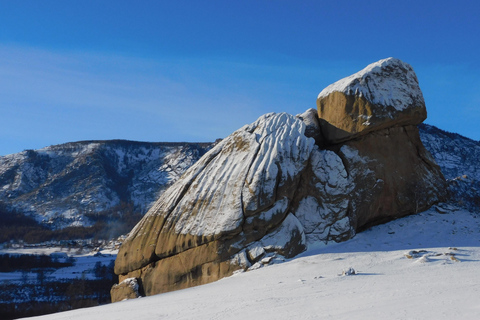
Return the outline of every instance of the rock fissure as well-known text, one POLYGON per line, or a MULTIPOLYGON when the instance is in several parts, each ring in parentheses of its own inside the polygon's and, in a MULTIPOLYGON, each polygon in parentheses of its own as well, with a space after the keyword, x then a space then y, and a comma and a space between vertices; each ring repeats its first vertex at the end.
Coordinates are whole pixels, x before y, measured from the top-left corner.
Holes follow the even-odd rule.
MULTIPOLYGON (((261 142, 259 142, 251 161, 246 172, 245 178, 243 180, 243 184, 241 190, 245 190, 245 186, 248 185, 247 187, 250 193, 254 193, 254 190, 251 189, 248 180, 249 173, 261 149, 261 142)), ((243 223, 244 223, 247 216, 246 213, 243 192, 241 192, 240 195, 240 200, 241 204, 242 212, 244 219, 243 223)), ((251 134, 255 134, 253 129, 251 133, 251 134)))

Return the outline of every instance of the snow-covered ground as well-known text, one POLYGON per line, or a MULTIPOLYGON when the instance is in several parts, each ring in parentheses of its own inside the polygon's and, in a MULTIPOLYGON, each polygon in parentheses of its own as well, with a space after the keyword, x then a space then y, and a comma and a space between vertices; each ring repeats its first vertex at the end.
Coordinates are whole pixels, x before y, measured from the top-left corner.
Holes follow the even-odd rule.
MULTIPOLYGON (((76 252, 75 249, 71 250, 68 250, 64 248, 52 246, 53 247, 24 248, 10 249, 0 249, 0 254, 23 255, 57 255, 62 261, 62 255, 66 257, 73 257, 75 260, 75 264, 70 267, 59 268, 52 272, 47 272, 45 276, 47 280, 56 280, 82 278, 89 279, 95 279, 94 269, 97 262, 99 262, 103 265, 108 266, 115 258, 119 250, 107 249, 96 252, 89 251, 85 253, 76 252)), ((19 282, 24 281, 25 275, 20 271, 14 272, 0 272, 0 281, 15 281, 19 282)), ((36 274, 34 270, 26 274, 27 280, 35 280, 36 274)))
POLYGON ((374 227, 343 243, 309 250, 300 256, 286 262, 235 275, 210 284, 169 293, 96 307, 71 311, 44 316, 36 319, 131 319, 319 319, 480 319, 480 215, 459 210, 441 214, 432 209, 426 212, 374 227), (353 275, 341 275, 351 267, 357 272, 353 275))

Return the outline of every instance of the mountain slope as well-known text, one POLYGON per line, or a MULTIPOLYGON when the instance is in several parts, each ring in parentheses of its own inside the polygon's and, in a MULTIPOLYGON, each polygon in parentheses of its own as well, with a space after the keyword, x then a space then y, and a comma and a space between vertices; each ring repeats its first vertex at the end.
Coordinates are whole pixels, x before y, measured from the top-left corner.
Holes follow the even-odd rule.
POLYGON ((422 124, 418 126, 423 144, 432 155, 437 163, 441 168, 442 172, 449 183, 451 201, 455 204, 466 208, 473 211, 480 211, 480 167, 479 163, 480 155, 480 142, 467 138, 455 133, 450 133, 430 125, 422 124))
POLYGON ((53 146, 37 150, 28 150, 16 154, 0 157, 0 201, 22 213, 35 217, 37 221, 52 225, 55 229, 69 226, 87 226, 91 224, 87 216, 101 215, 123 203, 132 204, 136 210, 144 213, 162 190, 177 179, 212 146, 208 143, 149 143, 118 140, 110 141, 86 141, 53 146))

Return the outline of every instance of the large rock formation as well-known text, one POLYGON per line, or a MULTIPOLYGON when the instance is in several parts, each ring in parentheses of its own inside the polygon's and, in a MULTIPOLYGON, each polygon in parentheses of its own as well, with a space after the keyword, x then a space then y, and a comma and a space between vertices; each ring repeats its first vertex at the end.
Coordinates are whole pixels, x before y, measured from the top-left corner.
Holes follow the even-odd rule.
MULTIPOLYGON (((186 172, 177 182, 164 192, 156 203, 132 231, 120 249, 114 268, 120 279, 136 278, 142 294, 149 295, 184 288, 217 280, 238 270, 245 270, 294 256, 315 244, 348 240, 358 231, 371 225, 424 210, 445 197, 445 181, 438 167, 424 149, 415 126, 427 113, 412 68, 397 59, 387 59, 368 67, 360 72, 368 91, 352 76, 319 95, 319 114, 329 114, 321 120, 312 109, 296 117, 284 113, 264 115, 255 122, 238 130, 218 144, 186 172), (360 127, 336 121, 335 111, 345 119, 359 119, 366 115, 371 124, 364 124, 360 127), (335 104, 340 93, 347 101, 347 105, 335 104), (338 132, 343 134, 333 139, 338 132)), ((125 299, 117 288, 111 298, 116 301, 125 299)))
POLYGON ((305 124, 289 114, 266 114, 252 124, 241 128, 218 144, 194 165, 171 187, 164 192, 154 206, 132 231, 120 249, 114 270, 121 278, 140 277, 146 295, 213 281, 231 273, 240 268, 248 267, 251 263, 247 255, 251 256, 261 248, 266 251, 279 252, 286 257, 292 257, 305 249, 305 236, 299 220, 290 212, 291 201, 314 146, 314 141, 304 136, 305 124))

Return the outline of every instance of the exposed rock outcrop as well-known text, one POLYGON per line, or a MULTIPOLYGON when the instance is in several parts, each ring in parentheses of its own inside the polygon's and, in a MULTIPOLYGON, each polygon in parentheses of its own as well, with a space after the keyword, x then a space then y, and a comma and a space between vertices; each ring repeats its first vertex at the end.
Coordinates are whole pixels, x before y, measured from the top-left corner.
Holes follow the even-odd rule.
POLYGON ((140 297, 139 288, 138 282, 136 278, 128 278, 117 284, 115 284, 112 288, 110 293, 113 301, 120 301, 126 299, 132 299, 140 297))
POLYGON ((415 73, 410 65, 394 58, 388 58, 372 64, 355 74, 335 82, 320 92, 317 99, 317 106, 319 118, 322 123, 322 132, 329 143, 336 143, 348 140, 375 130, 402 125, 416 125, 424 121, 427 115, 424 99, 415 73))
MULTIPOLYGON (((219 143, 186 172, 177 182, 164 192, 156 203, 132 231, 120 249, 114 269, 121 281, 128 278, 137 278, 142 285, 141 291, 148 295, 184 288, 217 280, 238 270, 254 269, 279 259, 292 257, 305 250, 310 245, 348 240, 357 232, 371 225, 421 211, 444 198, 446 190, 445 181, 438 167, 420 142, 416 125, 427 114, 415 75, 409 66, 396 59, 386 59, 368 67, 361 72, 338 82, 334 87, 320 94, 319 114, 334 115, 333 109, 351 120, 347 126, 341 118, 338 124, 330 119, 319 119, 313 109, 295 117, 284 113, 264 115, 255 122, 240 129, 219 143), (336 102, 339 94, 353 101, 355 105, 329 105, 336 102), (368 124, 356 125, 352 119, 361 119, 366 114, 368 124)), ((124 299, 119 295, 111 298, 115 301, 124 299)))
POLYGON ((260 245, 266 252, 278 252, 287 257, 292 257, 305 249, 305 235, 299 221, 290 211, 291 203, 301 177, 314 147, 314 140, 304 136, 305 126, 303 122, 290 115, 284 113, 263 115, 254 123, 238 130, 218 144, 193 166, 171 187, 165 191, 154 206, 133 230, 122 246, 116 260, 115 271, 121 278, 142 277, 146 295, 213 281, 241 268, 249 267, 251 263, 246 255, 260 245))
POLYGON ((376 131, 366 135, 359 139, 347 141, 338 149, 338 153, 342 159, 350 176, 356 186, 351 195, 352 213, 352 227, 356 230, 362 230, 368 227, 410 214, 421 212, 427 209, 434 203, 439 202, 445 199, 447 187, 440 169, 420 141, 418 127, 410 125, 403 127, 393 127, 376 131))

